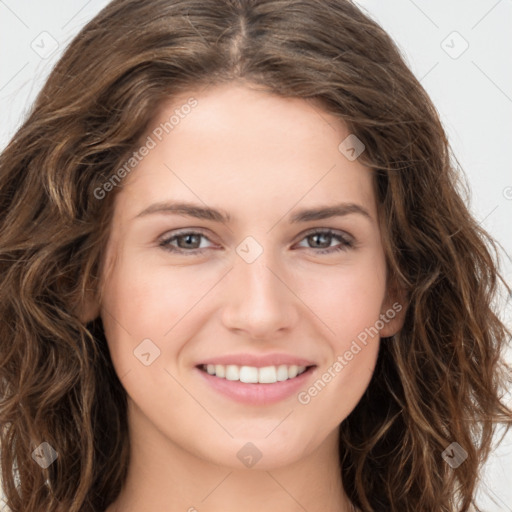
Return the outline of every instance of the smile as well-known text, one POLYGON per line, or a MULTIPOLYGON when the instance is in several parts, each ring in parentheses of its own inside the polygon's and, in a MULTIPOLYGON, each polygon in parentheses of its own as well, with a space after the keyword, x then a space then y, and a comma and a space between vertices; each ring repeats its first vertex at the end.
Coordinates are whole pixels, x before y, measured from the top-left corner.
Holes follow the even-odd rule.
POLYGON ((238 402, 251 405, 268 405, 285 399, 296 393, 305 386, 305 382, 313 375, 316 365, 310 366, 285 365, 258 367, 231 365, 209 364, 196 366, 196 369, 211 388, 223 395, 238 402))
POLYGON ((231 365, 211 364, 203 365, 201 369, 211 375, 231 381, 238 381, 246 383, 251 383, 270 384, 294 378, 306 371, 306 366, 286 365, 259 367, 231 365))

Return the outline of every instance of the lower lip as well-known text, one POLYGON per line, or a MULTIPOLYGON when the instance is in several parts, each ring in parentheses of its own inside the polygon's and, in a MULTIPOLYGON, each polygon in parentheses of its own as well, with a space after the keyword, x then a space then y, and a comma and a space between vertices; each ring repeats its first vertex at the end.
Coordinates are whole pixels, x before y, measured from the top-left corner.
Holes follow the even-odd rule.
POLYGON ((253 383, 245 383, 238 381, 232 381, 212 375, 196 367, 195 370, 198 371, 208 384, 220 393, 238 402, 251 405, 266 405, 276 403, 287 398, 296 393, 304 386, 306 381, 311 377, 315 370, 316 366, 308 368, 305 372, 294 378, 269 384, 253 383))

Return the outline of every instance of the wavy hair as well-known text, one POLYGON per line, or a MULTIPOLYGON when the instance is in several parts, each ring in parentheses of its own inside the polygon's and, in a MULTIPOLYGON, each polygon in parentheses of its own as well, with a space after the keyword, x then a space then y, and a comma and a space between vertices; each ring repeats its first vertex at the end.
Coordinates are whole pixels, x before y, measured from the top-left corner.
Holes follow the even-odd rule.
POLYGON ((511 377, 501 355, 510 334, 497 315, 495 300, 501 290, 496 243, 468 213, 457 167, 436 109, 385 30, 348 0, 114 0, 83 28, 56 65, 25 120, 0 157, 0 432, 3 491, 12 512, 101 512, 117 498, 125 480, 130 453, 126 413, 126 395, 112 365, 100 317, 85 323, 80 313, 87 296, 98 295, 102 261, 115 196, 121 185, 99 200, 96 192, 134 149, 161 103, 192 88, 234 81, 254 84, 282 97, 304 98, 338 117, 367 147, 359 159, 373 170, 390 286, 407 294, 404 328, 395 336, 383 339, 373 379, 358 405, 340 427, 340 478, 350 499, 361 511, 430 512, 467 511, 473 502, 480 468, 489 453, 497 424, 512 422, 502 396, 511 377), (454 440, 469 454, 463 464, 454 470, 445 463, 440 453, 454 440), (43 441, 57 449, 58 457, 47 469, 35 463, 33 453, 43 441))

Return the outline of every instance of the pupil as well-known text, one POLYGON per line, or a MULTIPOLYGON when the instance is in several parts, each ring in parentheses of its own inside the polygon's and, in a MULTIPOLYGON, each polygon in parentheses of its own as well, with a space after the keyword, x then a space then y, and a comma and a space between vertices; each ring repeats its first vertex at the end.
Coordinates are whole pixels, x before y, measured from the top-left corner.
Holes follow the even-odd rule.
MULTIPOLYGON (((325 238, 328 240, 327 244, 325 245, 324 243, 324 247, 328 247, 330 244, 330 236, 332 235, 326 234, 314 234, 316 235, 312 235, 312 237, 315 241, 315 245, 316 244, 318 239, 325 238)), ((321 242, 317 242, 321 245, 323 244, 321 242)))
POLYGON ((196 238, 196 243, 197 241, 198 235, 185 235, 182 237, 181 238, 186 240, 186 243, 185 241, 187 248, 192 243, 193 246, 194 242, 190 240, 196 238))

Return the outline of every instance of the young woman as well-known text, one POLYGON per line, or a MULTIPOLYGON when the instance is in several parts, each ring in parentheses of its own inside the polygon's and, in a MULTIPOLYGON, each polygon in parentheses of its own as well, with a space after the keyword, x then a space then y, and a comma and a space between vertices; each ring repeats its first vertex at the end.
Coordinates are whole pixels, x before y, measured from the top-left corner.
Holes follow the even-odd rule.
POLYGON ((500 356, 509 333, 492 308, 500 283, 492 240, 471 216, 460 195, 446 137, 431 101, 407 67, 387 34, 347 0, 114 0, 80 32, 52 72, 30 115, 0 157, 0 403, 2 480, 7 503, 12 512, 67 511, 74 512, 191 511, 467 511, 473 506, 477 479, 498 422, 511 423, 511 414, 500 397, 510 377, 500 356))

